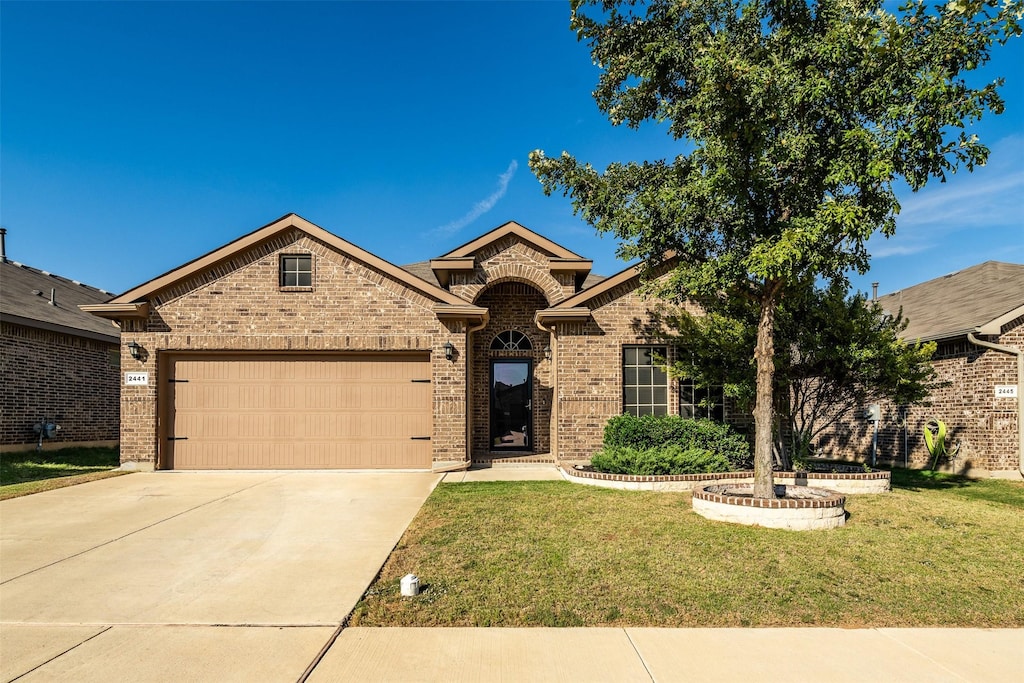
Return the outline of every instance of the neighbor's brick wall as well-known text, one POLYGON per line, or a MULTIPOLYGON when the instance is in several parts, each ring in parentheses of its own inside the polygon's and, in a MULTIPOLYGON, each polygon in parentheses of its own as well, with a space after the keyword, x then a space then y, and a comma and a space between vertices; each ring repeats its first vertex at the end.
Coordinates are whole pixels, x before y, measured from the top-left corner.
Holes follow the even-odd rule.
POLYGON ((283 233, 223 263, 157 294, 152 300, 148 321, 127 321, 122 336, 122 368, 150 372, 150 386, 122 388, 122 461, 153 463, 157 455, 158 413, 157 392, 161 379, 160 356, 177 351, 430 351, 433 373, 434 433, 431 441, 434 461, 466 460, 465 326, 441 324, 432 310, 433 301, 396 280, 338 252, 296 229, 283 233), (310 253, 314 256, 312 291, 281 291, 278 285, 279 254, 310 253), (131 340, 140 343, 149 353, 141 362, 131 359, 126 346, 131 340), (439 350, 449 340, 456 348, 455 362, 449 362, 439 350))
MULTIPOLYGON (((592 319, 586 323, 561 323, 556 326, 557 350, 556 356, 558 392, 557 419, 558 457, 563 460, 587 459, 600 448, 605 424, 609 418, 623 413, 622 349, 625 344, 660 344, 651 336, 649 311, 659 303, 645 299, 636 289, 636 278, 597 297, 588 303, 592 310, 592 319)), ((678 383, 670 378, 668 393, 670 414, 678 414, 679 406, 678 383)), ((673 360, 674 349, 668 347, 669 363, 673 360)), ((690 307, 691 311, 698 312, 697 307, 690 307)))
MULTIPOLYGON (((910 407, 907 423, 907 458, 911 467, 930 467, 931 459, 923 438, 924 425, 933 417, 943 420, 947 425, 950 444, 960 442, 961 448, 954 468, 958 470, 1014 470, 1018 469, 1017 405, 1015 399, 994 398, 995 384, 1017 384, 1015 356, 973 345, 963 338, 939 343, 933 362, 940 380, 948 381, 949 385, 934 392, 930 399, 931 406, 910 407)), ((826 456, 861 461, 870 458, 872 430, 856 410, 820 439, 819 444, 826 456)), ((878 457, 882 463, 902 465, 904 461, 904 429, 898 425, 897 406, 882 404, 883 420, 879 428, 878 457)), ((999 337, 985 340, 1024 349, 1024 317, 1007 324, 999 337)))
POLYGON ((544 295, 533 286, 514 282, 505 282, 487 289, 475 303, 488 309, 490 314, 487 326, 473 334, 472 393, 472 449, 474 456, 490 453, 490 359, 495 358, 528 358, 533 360, 533 433, 531 451, 541 453, 550 451, 550 427, 552 398, 551 363, 544 358, 544 349, 550 342, 550 335, 541 331, 533 322, 536 311, 548 307, 544 295), (491 351, 490 346, 495 336, 507 330, 515 330, 524 334, 530 339, 532 351, 491 351))
POLYGON ((0 445, 36 444, 38 437, 32 427, 46 418, 62 426, 55 438, 46 442, 75 443, 118 440, 120 371, 116 363, 117 344, 4 322, 0 324, 0 445))

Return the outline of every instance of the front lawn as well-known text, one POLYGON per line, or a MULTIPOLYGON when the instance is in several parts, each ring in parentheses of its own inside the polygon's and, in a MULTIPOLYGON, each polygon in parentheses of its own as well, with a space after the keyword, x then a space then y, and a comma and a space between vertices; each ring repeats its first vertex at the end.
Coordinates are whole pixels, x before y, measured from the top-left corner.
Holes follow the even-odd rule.
POLYGON ((58 450, 9 452, 0 454, 0 500, 76 484, 126 473, 116 469, 119 465, 118 448, 93 447, 89 448, 72 447, 58 450))
POLYGON ((905 626, 1024 627, 1024 484, 895 471, 892 493, 847 497, 848 525, 831 531, 797 532, 747 527, 708 521, 692 513, 689 494, 618 491, 559 482, 502 482, 438 485, 352 615, 352 625, 371 626, 905 626), (419 598, 402 598, 398 590, 401 576, 416 573, 425 589, 419 598))

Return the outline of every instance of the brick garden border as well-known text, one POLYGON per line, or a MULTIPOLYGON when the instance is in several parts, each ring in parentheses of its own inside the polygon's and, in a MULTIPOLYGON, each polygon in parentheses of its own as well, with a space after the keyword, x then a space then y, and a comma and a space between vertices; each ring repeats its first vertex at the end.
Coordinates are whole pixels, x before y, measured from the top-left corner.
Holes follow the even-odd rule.
MULTIPOLYGON (((664 491, 692 491, 705 484, 745 484, 753 482, 754 471, 682 475, 630 475, 610 474, 571 467, 561 463, 559 470, 565 480, 579 484, 629 490, 664 491)), ((873 470, 865 472, 862 467, 846 465, 827 465, 836 472, 774 472, 775 484, 794 486, 817 486, 843 494, 869 494, 884 493, 891 490, 891 472, 883 470, 873 470)))
POLYGON ((693 511, 708 519, 761 527, 794 530, 814 530, 836 528, 845 524, 845 496, 830 490, 816 487, 779 485, 775 487, 777 498, 756 498, 752 496, 753 484, 712 484, 698 487, 693 492, 693 511))

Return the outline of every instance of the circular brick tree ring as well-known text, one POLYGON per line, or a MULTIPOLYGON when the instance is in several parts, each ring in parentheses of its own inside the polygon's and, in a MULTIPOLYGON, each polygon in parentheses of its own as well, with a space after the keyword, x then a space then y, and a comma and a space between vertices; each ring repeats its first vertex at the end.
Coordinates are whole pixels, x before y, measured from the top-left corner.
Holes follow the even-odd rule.
POLYGON ((827 489, 805 486, 775 485, 777 499, 753 498, 753 484, 714 484, 694 488, 692 503, 694 511, 705 518, 753 526, 794 530, 809 530, 835 528, 845 524, 845 496, 827 489))

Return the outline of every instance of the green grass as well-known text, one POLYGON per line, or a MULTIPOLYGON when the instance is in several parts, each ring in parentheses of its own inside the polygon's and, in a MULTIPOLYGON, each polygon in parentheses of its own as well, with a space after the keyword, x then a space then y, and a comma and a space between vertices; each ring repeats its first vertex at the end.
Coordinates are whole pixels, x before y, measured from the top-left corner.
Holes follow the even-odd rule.
POLYGON ((0 454, 0 500, 118 475, 126 473, 115 469, 119 464, 118 448, 91 447, 87 448, 74 447, 50 451, 28 451, 4 453, 0 454))
POLYGON ((739 526, 705 520, 692 512, 689 494, 615 491, 560 482, 505 482, 439 485, 431 495, 353 614, 352 624, 380 626, 935 626, 1024 627, 1024 484, 897 471, 893 493, 847 497, 848 522, 844 528, 819 532, 795 532, 739 526), (403 598, 398 594, 401 575, 416 573, 425 589, 419 598, 403 598))

